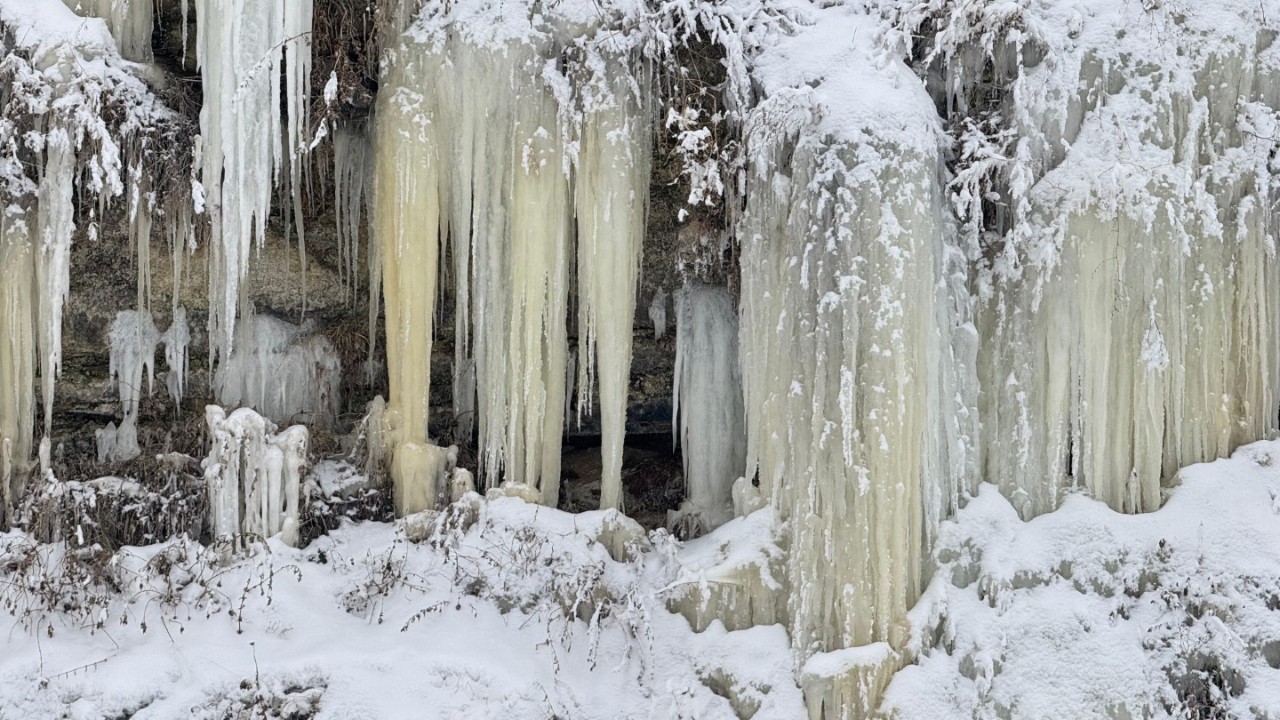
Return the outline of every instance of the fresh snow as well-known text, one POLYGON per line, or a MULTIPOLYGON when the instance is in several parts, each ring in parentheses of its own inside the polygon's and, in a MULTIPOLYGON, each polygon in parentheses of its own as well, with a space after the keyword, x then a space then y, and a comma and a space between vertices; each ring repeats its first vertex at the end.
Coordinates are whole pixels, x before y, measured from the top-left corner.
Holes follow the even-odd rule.
MULTIPOLYGON (((272 540, 225 560, 218 552, 182 540, 120 551, 104 570, 125 591, 91 610, 22 612, 33 598, 12 584, 0 588, 0 596, 17 601, 17 617, 0 659, 0 708, 22 718, 219 718, 263 697, 285 718, 283 707, 316 708, 316 719, 377 719, 417 717, 538 718, 673 718, 734 720, 730 699, 756 709, 757 720, 798 718, 802 711, 785 634, 780 625, 728 632, 720 624, 694 634, 684 618, 666 610, 664 588, 680 566, 679 546, 665 534, 627 534, 627 520, 609 511, 572 515, 509 498, 486 501, 473 494, 427 522, 428 539, 410 541, 419 525, 349 524, 299 550, 272 540), (633 537, 629 545, 609 538, 633 537)), ((9 567, 31 549, 28 536, 13 532, 0 536, 0 562, 9 567)), ((46 567, 56 576, 61 547, 41 546, 38 552, 55 554, 46 567)), ((74 592, 77 602, 102 591, 95 585, 74 592)))

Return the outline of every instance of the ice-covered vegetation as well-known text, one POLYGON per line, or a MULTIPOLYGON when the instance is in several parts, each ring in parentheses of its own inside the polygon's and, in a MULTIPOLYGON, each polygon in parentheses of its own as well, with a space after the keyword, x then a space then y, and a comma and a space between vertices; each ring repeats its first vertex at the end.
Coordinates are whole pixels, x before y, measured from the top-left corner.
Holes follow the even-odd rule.
POLYGON ((0 522, 0 598, 22 626, 0 704, 30 714, 308 717, 397 716, 425 701, 479 716, 618 717, 1265 717, 1280 707, 1279 554, 1273 443, 1280 403, 1280 294, 1274 208, 1280 197, 1280 4, 1275 0, 856 0, 268 1, 0 0, 0 522), (116 396, 92 409, 97 448, 88 464, 54 404, 74 251, 112 241, 128 259, 132 307, 111 307, 108 380, 116 396), (632 376, 639 341, 670 355, 670 426, 681 456, 683 494, 652 533, 627 518, 624 454, 637 394, 654 392, 632 376), (155 626, 172 648, 214 647, 222 674, 174 660, 166 672, 193 680, 190 691, 113 683, 158 653, 155 626), (251 278, 279 234, 291 246, 265 283, 297 277, 297 303, 260 312, 251 278), (588 502, 570 494, 565 437, 587 424, 600 442, 588 502), (308 298, 316 262, 335 269, 338 302, 316 309, 308 298), (379 666, 367 674, 323 654, 335 637, 379 666), (153 282, 152 246, 169 249, 173 277, 153 282), (417 696, 404 689, 426 662, 438 673, 417 696), (163 374, 169 401, 151 400, 155 374, 163 374), (60 658, 105 656, 56 672, 60 658), (646 286, 643 268, 670 271, 646 286), (206 298, 183 291, 197 275, 206 298))

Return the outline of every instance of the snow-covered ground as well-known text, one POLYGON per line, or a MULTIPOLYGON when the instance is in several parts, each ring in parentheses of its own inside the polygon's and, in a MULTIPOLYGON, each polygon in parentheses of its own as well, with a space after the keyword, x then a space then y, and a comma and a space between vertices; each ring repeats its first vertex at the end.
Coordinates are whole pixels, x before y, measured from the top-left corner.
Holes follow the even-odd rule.
POLYGON ((918 643, 926 647, 918 665, 898 673, 885 700, 903 718, 1140 718, 1187 717, 1280 718, 1280 454, 1280 441, 1263 441, 1239 448, 1231 458, 1183 469, 1179 485, 1159 511, 1140 515, 1122 515, 1085 496, 1071 496, 1059 510, 1023 523, 1009 502, 989 484, 944 528, 936 556, 941 567, 913 614, 918 643))
POLYGON ((760 706, 755 718, 795 718, 802 713, 785 633, 779 625, 728 633, 718 624, 696 635, 682 616, 667 611, 664 590, 679 574, 678 545, 663 532, 646 539, 631 522, 611 511, 572 515, 508 498, 485 501, 472 494, 433 525, 368 523, 346 526, 297 550, 273 540, 225 563, 217 550, 179 541, 122 551, 108 561, 68 562, 58 546, 35 546, 22 534, 0 535, 0 590, 5 610, 14 613, 0 653, 0 718, 318 717, 323 718, 734 718, 727 695, 760 706))
MULTIPOLYGON (((271 541, 237 557, 178 541, 101 556, 35 545, 18 532, 0 536, 0 599, 12 618, 0 655, 0 718, 316 717, 321 718, 735 718, 802 718, 804 711, 785 633, 779 624, 728 632, 717 620, 700 634, 667 606, 679 588, 702 577, 714 582, 773 553, 767 510, 733 522, 711 536, 683 545, 662 532, 648 534, 615 512, 568 514, 509 498, 482 499, 472 494, 440 516, 421 516, 399 524, 349 524, 299 550, 271 541)), ((1162 510, 1132 517, 1080 495, 1058 510, 1025 523, 991 485, 942 528, 936 577, 912 615, 918 663, 899 672, 886 694, 886 708, 902 719, 987 718, 1195 717, 1187 709, 1218 706, 1232 717, 1276 717, 1280 700, 1280 440, 1244 446, 1230 459, 1188 468, 1162 510)))

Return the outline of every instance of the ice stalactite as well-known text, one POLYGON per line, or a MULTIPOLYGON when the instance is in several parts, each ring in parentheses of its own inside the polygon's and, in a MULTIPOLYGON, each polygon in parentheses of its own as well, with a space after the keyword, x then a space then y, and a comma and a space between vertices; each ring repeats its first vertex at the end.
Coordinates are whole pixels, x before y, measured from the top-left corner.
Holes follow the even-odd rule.
POLYGON ((285 544, 296 545, 298 541, 300 488, 306 465, 309 436, 306 426, 296 425, 277 433, 275 425, 251 409, 241 408, 228 415, 222 407, 209 405, 205 414, 211 445, 208 457, 203 461, 204 475, 209 490, 212 532, 216 539, 241 544, 245 535, 269 538, 279 534, 285 544))
POLYGON ((20 480, 25 476, 32 450, 33 426, 35 414, 35 317, 33 303, 34 245, 31 241, 31 228, 25 213, 14 205, 0 210, 0 502, 0 523, 5 522, 7 513, 23 490, 20 480))
POLYGON ((161 341, 165 346, 165 357, 168 373, 166 377, 166 387, 176 408, 180 408, 185 394, 187 373, 189 368, 189 348, 191 340, 191 334, 187 319, 185 307, 176 307, 173 312, 170 326, 161 337, 161 341))
POLYGON ((686 501, 677 514, 682 523, 691 522, 703 531, 719 526, 732 517, 732 486, 745 470, 746 433, 738 352, 738 320, 736 308, 728 289, 723 286, 688 285, 676 294, 676 353, 673 394, 673 433, 681 446, 686 487, 686 501))
POLYGON ((151 43, 153 26, 153 0, 62 0, 66 6, 80 15, 103 19, 115 41, 121 55, 126 59, 137 62, 150 62, 153 58, 151 43))
POLYGON ((622 503, 621 469, 631 362, 636 293, 647 210, 652 124, 645 91, 647 74, 642 63, 629 63, 615 57, 601 58, 596 78, 583 89, 584 104, 576 183, 576 208, 578 223, 579 410, 589 406, 593 384, 598 383, 602 436, 601 508, 620 508, 622 503))
POLYGON ((747 467, 784 524, 790 629, 811 718, 866 717, 875 709, 883 682, 903 661, 908 609, 916 602, 923 579, 927 521, 945 516, 963 491, 966 439, 976 429, 961 419, 975 389, 959 387, 950 343, 964 321, 945 273, 952 250, 940 178, 941 131, 932 103, 902 62, 884 58, 874 44, 876 21, 857 8, 836 6, 819 10, 799 29, 778 39, 755 59, 754 80, 766 95, 745 119, 748 167, 744 210, 737 227, 741 249, 741 357, 747 425, 747 467), (817 78, 798 70, 801 55, 827 70, 817 78))
POLYGON ((329 429, 335 423, 340 407, 341 363, 331 343, 307 324, 297 326, 274 317, 253 313, 251 309, 237 325, 234 349, 216 369, 213 385, 215 394, 224 406, 246 406, 279 423, 300 422, 329 429))
POLYGON ((211 359, 227 358, 233 346, 240 283, 245 276, 253 247, 264 244, 273 189, 282 170, 290 173, 290 195, 300 190, 295 183, 308 109, 312 0, 196 0, 197 27, 196 50, 203 83, 204 103, 201 109, 199 154, 204 210, 210 215, 211 229, 209 338, 211 359), (285 80, 282 94, 281 75, 285 80))
MULTIPOLYGON (((334 176, 334 216, 339 249, 339 275, 345 291, 353 301, 361 288, 358 270, 360 266, 361 230, 365 223, 366 207, 372 188, 372 149, 367 131, 362 127, 353 127, 346 124, 338 124, 333 133, 334 176)), ((371 256, 366 260, 371 271, 375 262, 375 258, 371 256)), ((371 282, 371 301, 376 292, 376 284, 371 282)), ((374 349, 371 340, 370 353, 374 349)))
POLYGON ((555 65, 564 41, 552 30, 524 16, 525 8, 507 8, 503 21, 427 13, 411 31, 389 43, 375 123, 375 240, 381 252, 391 386, 389 417, 395 417, 401 443, 426 444, 431 340, 437 296, 452 296, 455 322, 454 403, 456 434, 466 439, 476 428, 485 485, 510 484, 522 495, 538 495, 548 505, 557 500, 567 383, 569 291, 575 268, 580 292, 580 408, 591 408, 592 379, 599 375, 605 428, 606 505, 618 504, 631 334, 648 177, 648 116, 637 96, 645 74, 633 72, 626 52, 608 56, 595 47, 581 70, 589 80, 576 85, 555 65), (572 243, 576 228, 578 240, 576 263, 572 243))
POLYGON ((74 207, 72 198, 76 168, 74 141, 65 128, 54 128, 45 134, 45 164, 37 193, 36 240, 39 244, 36 266, 37 314, 39 321, 37 332, 45 437, 51 434, 55 383, 62 370, 62 314, 70 286, 70 252, 74 227, 74 207))

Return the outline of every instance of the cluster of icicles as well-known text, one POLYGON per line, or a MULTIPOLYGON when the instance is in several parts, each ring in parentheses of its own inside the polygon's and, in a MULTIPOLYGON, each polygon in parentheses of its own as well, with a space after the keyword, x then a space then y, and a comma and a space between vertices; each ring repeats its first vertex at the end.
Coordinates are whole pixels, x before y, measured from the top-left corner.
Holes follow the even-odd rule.
MULTIPOLYGON (((1238 100, 1280 97, 1273 80, 1237 69, 1218 85, 1204 83, 1149 115, 1170 117, 1181 103, 1198 107, 1193 123, 1151 128, 1138 141, 1168 151, 1168 175, 1134 193, 1141 201, 1077 202, 1056 193, 1078 180, 1062 146, 1107 143, 1111 125, 1079 122, 1096 108, 1072 107, 1068 120, 1006 107, 1025 137, 1051 140, 1018 148, 1039 163, 1010 206, 1020 206, 1021 272, 998 273, 975 294, 965 252, 948 217, 937 153, 886 128, 859 128, 847 138, 798 123, 777 131, 778 114, 758 108, 744 118, 750 161, 735 229, 742 249, 740 301, 725 288, 689 287, 677 292, 676 434, 684 449, 689 501, 679 514, 705 530, 767 504, 787 550, 781 603, 760 580, 761 568, 743 568, 739 592, 707 590, 726 614, 788 625, 813 717, 864 716, 910 650, 909 610, 928 578, 927 555, 936 530, 983 478, 996 482, 1027 517, 1050 510, 1077 487, 1127 513, 1157 508, 1162 484, 1180 466, 1221 455, 1274 427, 1280 359, 1280 294, 1270 213, 1270 173, 1255 164, 1265 132, 1241 133, 1233 115, 1238 100), (1151 249, 1152 238, 1172 237, 1178 247, 1151 249)), ((601 506, 618 507, 633 327, 653 141, 648 66, 637 52, 601 42, 574 47, 588 58, 568 74, 555 64, 573 38, 534 28, 517 38, 497 39, 411 22, 403 11, 390 28, 372 128, 338 127, 332 131, 341 273, 352 293, 359 287, 361 219, 367 212, 370 324, 385 312, 389 402, 375 401, 365 425, 371 463, 391 474, 399 514, 432 508, 455 493, 457 453, 430 436, 431 358, 441 297, 453 302, 453 434, 480 447, 480 484, 552 506, 559 497, 561 438, 573 413, 600 412, 602 432, 601 506)), ((210 218, 210 351, 225 369, 218 394, 281 420, 304 413, 316 424, 337 413, 337 368, 330 348, 298 341, 297 331, 253 316, 240 285, 281 181, 296 215, 307 117, 309 1, 195 0, 205 97, 193 208, 167 213, 177 264, 199 212, 210 218), (267 377, 285 377, 293 391, 268 396, 267 377)), ((0 466, 7 480, 31 456, 32 385, 38 356, 48 437, 72 224, 73 145, 55 123, 48 129, 35 210, 7 209, 0 217, 0 270, 7 280, 0 298, 0 466)), ((212 405, 206 418, 215 447, 206 463, 217 534, 296 535, 299 484, 308 436, 246 409, 228 415, 212 405)), ((163 341, 175 400, 181 397, 189 329, 176 303, 170 331, 159 334, 149 313, 149 283, 140 271, 138 310, 121 314, 111 340, 126 421, 100 434, 104 459, 135 455, 138 389, 163 341)), ((135 244, 143 267, 155 199, 139 174, 129 180, 135 244)), ((126 49, 124 9, 150 2, 96 4, 126 49)), ((1117 85, 1084 62, 1077 81, 1088 90, 1117 85)), ((656 326, 666 325, 663 298, 649 308, 656 326)), ((1261 65, 1248 47, 1237 68, 1261 65)), ((919 87, 921 117, 936 111, 919 87)))

